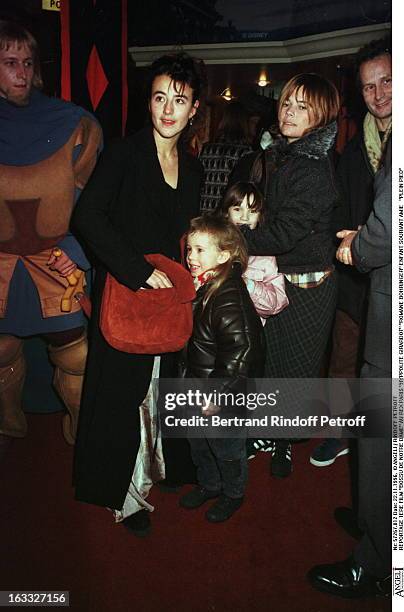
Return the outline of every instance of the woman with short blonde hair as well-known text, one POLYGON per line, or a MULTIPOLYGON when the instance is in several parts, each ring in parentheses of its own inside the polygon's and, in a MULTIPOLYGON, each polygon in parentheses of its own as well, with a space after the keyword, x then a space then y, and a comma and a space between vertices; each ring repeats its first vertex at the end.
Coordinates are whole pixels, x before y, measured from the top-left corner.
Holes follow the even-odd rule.
MULTIPOLYGON (((254 230, 243 227, 250 255, 276 255, 279 271, 285 274, 289 306, 277 315, 269 318, 265 327, 267 346, 266 376, 273 378, 315 378, 319 376, 330 332, 336 306, 337 288, 333 262, 335 251, 332 217, 338 198, 333 165, 333 147, 337 131, 336 119, 340 103, 338 91, 330 81, 318 74, 306 73, 295 76, 286 83, 281 93, 278 108, 279 138, 274 145, 262 153, 249 155, 242 159, 232 175, 231 182, 250 179, 258 185, 264 194, 267 211, 265 221, 254 230)), ((274 476, 285 477, 291 473, 291 447, 288 440, 275 440, 273 444, 271 469, 274 476)))
POLYGON ((282 90, 279 102, 279 108, 282 108, 283 104, 291 95, 295 91, 299 91, 307 104, 309 113, 314 120, 310 126, 310 131, 319 127, 323 127, 336 119, 340 108, 340 97, 337 89, 333 83, 314 73, 303 73, 295 76, 288 81, 282 90))

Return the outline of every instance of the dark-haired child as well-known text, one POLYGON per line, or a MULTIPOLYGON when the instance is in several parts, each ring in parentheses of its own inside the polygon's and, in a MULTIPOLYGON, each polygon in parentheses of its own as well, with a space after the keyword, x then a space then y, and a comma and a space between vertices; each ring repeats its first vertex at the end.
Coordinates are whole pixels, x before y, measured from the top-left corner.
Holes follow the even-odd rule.
MULTIPOLYGON (((249 256, 247 267, 243 275, 251 298, 263 324, 269 316, 275 315, 283 310, 289 303, 286 293, 284 275, 278 272, 277 262, 275 256, 249 256)), ((228 189, 217 211, 218 215, 227 218, 236 226, 247 225, 254 230, 263 219, 264 214, 264 199, 259 189, 251 182, 244 181, 236 183, 228 189)), ((272 448, 271 439, 249 439, 247 443, 247 450, 248 458, 253 458, 257 451, 271 452, 272 448)))
MULTIPOLYGON (((278 272, 277 262, 275 256, 250 256, 243 276, 254 305, 264 324, 266 318, 272 315, 276 315, 288 305, 288 300, 285 289, 284 275, 278 272)), ((237 182, 227 192, 217 212, 237 226, 248 225, 250 229, 255 229, 262 219, 264 212, 264 199, 258 188, 252 182, 237 182)))

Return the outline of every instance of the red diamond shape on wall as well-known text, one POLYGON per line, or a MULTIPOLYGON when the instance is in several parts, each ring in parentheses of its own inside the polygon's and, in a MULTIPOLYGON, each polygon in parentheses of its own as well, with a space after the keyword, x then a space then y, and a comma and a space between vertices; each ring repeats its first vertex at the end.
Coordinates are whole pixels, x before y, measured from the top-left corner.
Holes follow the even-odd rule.
POLYGON ((96 110, 101 99, 104 94, 109 82, 103 69, 102 64, 95 46, 93 46, 90 55, 86 72, 86 77, 88 85, 88 88, 93 110, 96 110))

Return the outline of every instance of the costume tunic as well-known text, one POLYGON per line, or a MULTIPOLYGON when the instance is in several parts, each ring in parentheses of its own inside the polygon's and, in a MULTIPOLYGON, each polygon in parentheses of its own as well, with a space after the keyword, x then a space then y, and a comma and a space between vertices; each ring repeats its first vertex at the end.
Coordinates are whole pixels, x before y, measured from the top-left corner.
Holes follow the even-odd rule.
POLYGON ((101 130, 92 116, 76 105, 46 96, 34 89, 26 106, 17 106, 0 97, 0 333, 25 336, 70 329, 84 324, 79 304, 73 302, 71 313, 61 313, 61 299, 69 282, 47 266, 52 248, 58 246, 83 270, 89 269, 89 264, 78 242, 69 232, 70 217, 77 193, 84 185, 95 165, 97 153, 101 143, 101 130))
MULTIPOLYGON (((104 341, 98 326, 100 305, 107 270, 119 281, 135 291, 143 285, 154 269, 142 256, 148 253, 160 253, 179 260, 179 241, 191 218, 198 215, 202 175, 202 169, 198 161, 185 153, 180 144, 178 148, 178 184, 175 197, 165 181, 158 159, 152 128, 148 127, 131 137, 111 144, 100 159, 97 167, 77 205, 73 221, 84 241, 95 254, 99 262, 94 289, 89 357, 82 402, 76 448, 74 476, 77 500, 117 509, 122 508, 133 471, 140 439, 139 428, 139 407, 148 390, 155 356, 123 353, 112 348, 104 341)), ((166 372, 163 358, 160 376, 171 376, 172 372, 166 372)))

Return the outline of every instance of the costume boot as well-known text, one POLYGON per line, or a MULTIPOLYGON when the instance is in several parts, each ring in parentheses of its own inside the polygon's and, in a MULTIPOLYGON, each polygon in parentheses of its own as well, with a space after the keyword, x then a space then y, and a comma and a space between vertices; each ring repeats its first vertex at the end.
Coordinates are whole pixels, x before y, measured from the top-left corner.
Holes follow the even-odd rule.
POLYGON ((83 381, 85 369, 87 353, 87 339, 84 333, 80 338, 68 344, 59 347, 50 345, 48 348, 51 362, 55 365, 54 386, 64 403, 68 413, 63 417, 63 434, 68 444, 74 445, 76 434, 83 381))
POLYGON ((22 409, 22 393, 25 377, 25 361, 23 353, 23 344, 20 339, 10 336, 0 336, 0 434, 8 436, 21 438, 26 436, 27 430, 27 423, 25 415, 22 409))

